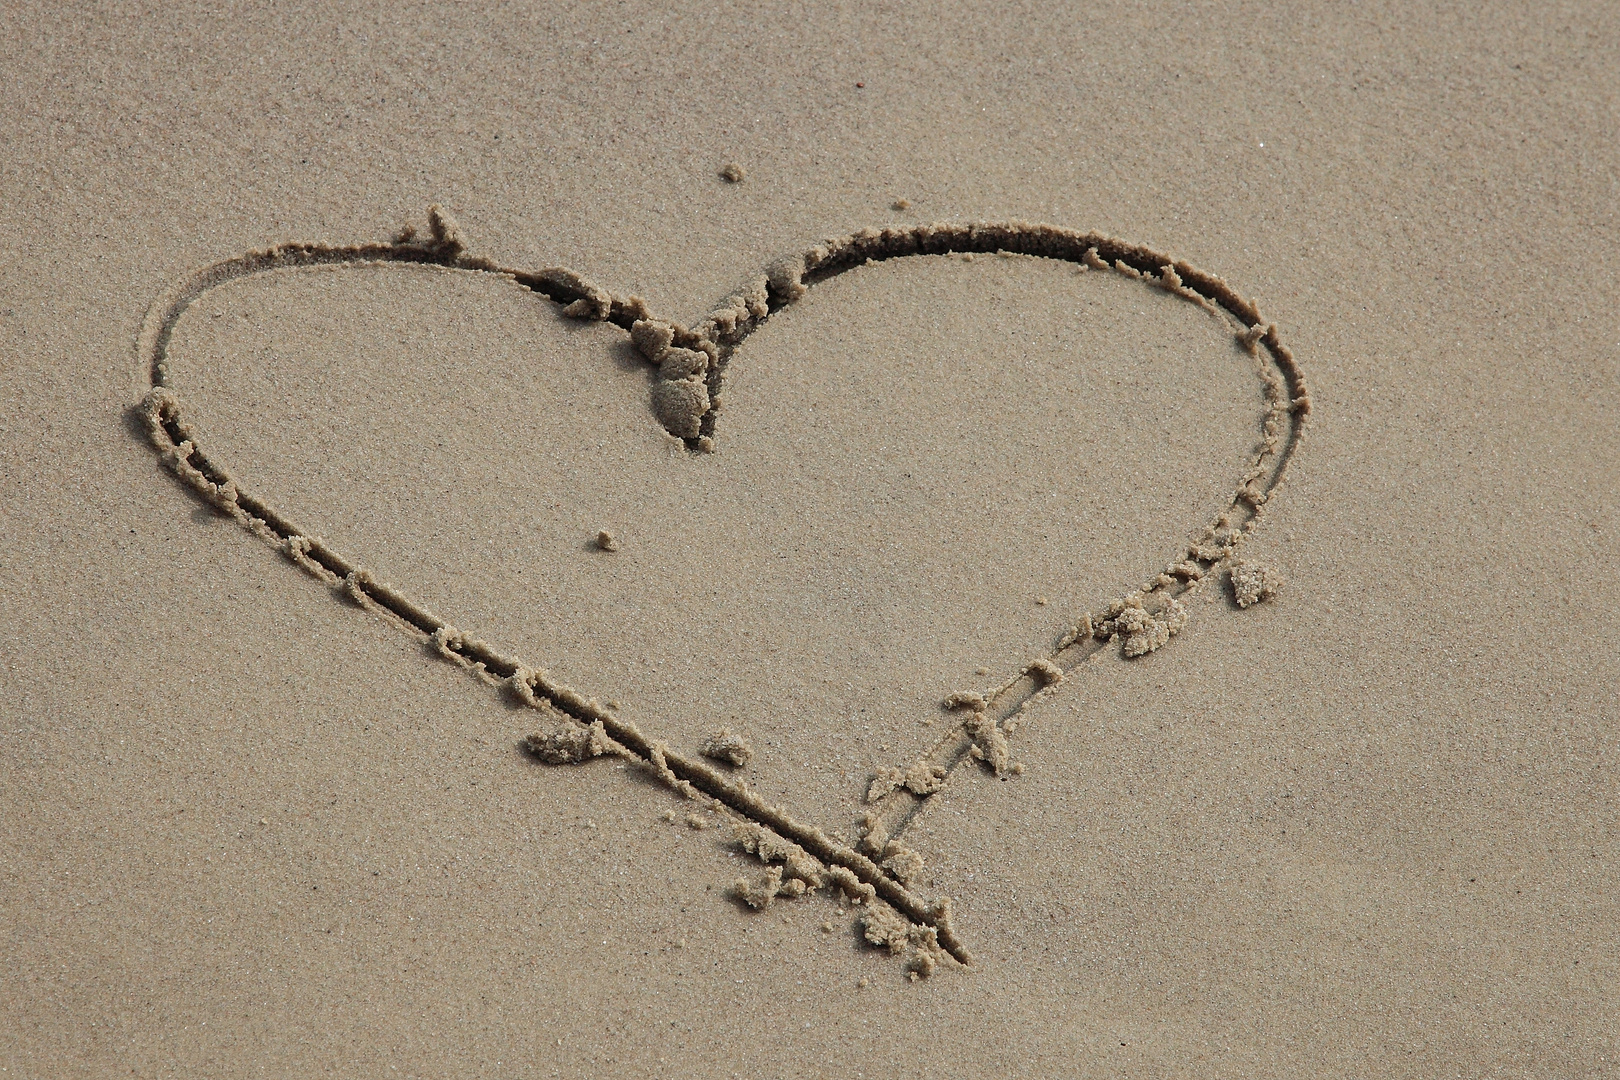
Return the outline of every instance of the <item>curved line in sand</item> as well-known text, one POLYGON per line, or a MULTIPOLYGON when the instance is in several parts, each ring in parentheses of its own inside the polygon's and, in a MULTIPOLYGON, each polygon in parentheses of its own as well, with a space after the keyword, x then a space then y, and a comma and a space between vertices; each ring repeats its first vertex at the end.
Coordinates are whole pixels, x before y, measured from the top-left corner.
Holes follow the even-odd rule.
MULTIPOLYGON (((1177 599, 1195 589, 1252 534, 1302 438, 1311 403, 1297 361, 1253 305, 1219 278, 1158 252, 1099 234, 1024 223, 951 225, 869 229, 816 246, 758 276, 693 328, 658 320, 639 297, 619 297, 565 267, 525 272, 467 255, 454 223, 434 207, 427 238, 404 232, 392 242, 351 245, 287 244, 221 261, 188 276, 152 303, 136 343, 136 357, 151 388, 141 406, 151 441, 184 482, 325 582, 428 639, 440 653, 509 688, 525 703, 573 730, 571 741, 529 740, 530 751, 563 761, 612 752, 642 763, 689 796, 705 796, 789 843, 753 845, 795 865, 794 847, 830 868, 829 877, 881 897, 914 924, 933 930, 941 947, 961 964, 971 956, 952 928, 949 900, 925 901, 879 863, 903 852, 896 839, 943 777, 966 760, 984 760, 999 771, 1007 767, 1006 741, 1027 704, 1126 631, 1120 617, 1126 609, 1143 612, 1134 625, 1166 627, 1150 651, 1176 630, 1177 599), (766 802, 743 783, 670 748, 571 688, 458 630, 406 595, 359 567, 245 489, 201 447, 168 383, 167 356, 172 333, 189 306, 208 291, 232 280, 275 269, 326 264, 411 263, 501 275, 544 296, 570 316, 612 322, 626 330, 649 361, 662 367, 678 350, 681 381, 703 384, 684 398, 702 405, 702 413, 676 417, 687 429, 677 432, 693 450, 711 448, 723 372, 736 348, 775 311, 799 298, 809 287, 867 262, 921 255, 1004 253, 1052 259, 1136 278, 1234 320, 1234 332, 1251 353, 1270 362, 1256 364, 1267 391, 1262 438, 1229 505, 1176 562, 1123 600, 1081 620, 1050 655, 1035 659, 1011 680, 985 693, 956 694, 945 706, 970 712, 913 766, 911 785, 897 772, 864 821, 859 851, 766 802)), ((800 869, 804 885, 822 885, 815 869, 800 869)))

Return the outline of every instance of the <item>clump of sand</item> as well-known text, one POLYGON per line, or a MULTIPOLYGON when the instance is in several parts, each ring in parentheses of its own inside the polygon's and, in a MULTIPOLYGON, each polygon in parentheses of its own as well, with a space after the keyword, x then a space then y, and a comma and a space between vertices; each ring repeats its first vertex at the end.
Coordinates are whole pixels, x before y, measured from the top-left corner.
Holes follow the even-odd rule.
POLYGON ((827 868, 798 845, 784 839, 756 823, 738 823, 734 833, 734 840, 742 849, 757 856, 762 862, 783 864, 782 872, 788 879, 800 881, 807 888, 820 888, 826 880, 827 868))
POLYGON ((947 774, 945 767, 920 759, 907 768, 879 767, 869 785, 866 797, 868 803, 876 802, 897 790, 904 788, 920 798, 936 793, 943 785, 947 774))
POLYGON ((547 733, 533 733, 523 740, 523 749, 547 764, 577 764, 611 752, 612 742, 600 720, 587 726, 577 723, 560 724, 555 730, 547 733))
POLYGON ((884 948, 897 955, 909 948, 911 952, 905 963, 906 972, 913 980, 931 975, 936 968, 943 951, 939 945, 935 928, 913 924, 886 904, 869 905, 858 921, 863 939, 875 947, 884 948))
POLYGON ((1233 597, 1240 608, 1246 608, 1276 596, 1278 585, 1278 578, 1275 572, 1264 565, 1243 560, 1235 560, 1228 571, 1233 597))
POLYGON ((1097 633, 1105 637, 1117 637, 1121 639, 1123 655, 1128 658, 1140 657, 1163 647, 1174 636, 1184 629, 1188 620, 1188 613, 1184 605, 1172 597, 1166 597, 1160 611, 1152 612, 1146 608, 1140 595, 1133 595, 1111 605, 1107 617, 1098 627, 1097 633))
POLYGON ((1010 763, 1010 747, 1005 733, 986 712, 975 712, 964 724, 964 729, 973 742, 969 755, 985 763, 999 776, 1008 771, 1010 763))
POLYGON ((750 743, 741 734, 735 733, 728 727, 723 726, 709 735, 701 746, 701 753, 710 758, 737 768, 745 767, 752 758, 754 752, 750 743))

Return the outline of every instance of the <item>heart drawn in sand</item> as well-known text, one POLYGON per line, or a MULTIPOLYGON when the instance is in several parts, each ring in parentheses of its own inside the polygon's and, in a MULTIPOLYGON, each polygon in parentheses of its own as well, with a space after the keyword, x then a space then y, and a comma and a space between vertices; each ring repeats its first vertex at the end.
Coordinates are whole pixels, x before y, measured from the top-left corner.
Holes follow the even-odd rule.
POLYGON ((151 308, 137 346, 151 389, 142 408, 152 440, 184 481, 331 586, 408 629, 536 711, 542 729, 524 745, 551 764, 620 754, 740 820, 739 840, 767 866, 737 894, 753 906, 828 885, 866 903, 866 939, 908 950, 915 971, 969 954, 951 928, 948 902, 918 894, 920 860, 900 839, 913 814, 960 764, 1005 772, 1023 706, 1112 643, 1126 658, 1153 654, 1186 624, 1181 598, 1231 560, 1280 482, 1310 407, 1300 371, 1272 325, 1224 282, 1186 263, 1104 236, 1039 225, 946 225, 866 230, 776 264, 690 328, 568 270, 515 271, 467 254, 454 224, 434 208, 427 234, 356 246, 286 245, 228 260, 188 277, 151 308), (285 336, 283 355, 236 349, 243 323, 195 318, 178 346, 184 315, 228 302, 285 336), (344 446, 358 429, 386 446, 387 475, 357 480, 344 446), (372 326, 354 313, 418 305, 447 312, 437 324, 372 326), (513 656, 432 612, 427 597, 502 640, 535 643, 513 656), (809 822, 860 802, 855 843, 809 822), (444 367, 442 340, 465 337, 477 351, 444 367), (1094 591, 1130 578, 1140 583, 1104 604, 1094 591), (1175 493, 1143 502, 1140 492, 1168 478, 1175 493), (347 305, 326 304, 341 277, 347 305), (380 560, 371 570, 339 550, 380 560))

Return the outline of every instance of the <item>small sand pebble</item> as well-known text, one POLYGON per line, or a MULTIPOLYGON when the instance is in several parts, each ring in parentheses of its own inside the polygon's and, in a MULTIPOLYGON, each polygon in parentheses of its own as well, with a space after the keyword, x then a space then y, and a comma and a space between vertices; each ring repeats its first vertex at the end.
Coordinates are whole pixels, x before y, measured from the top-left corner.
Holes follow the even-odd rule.
POLYGON ((719 176, 729 183, 742 183, 747 175, 741 165, 735 162, 729 162, 720 169, 719 176))
POLYGON ((596 545, 600 550, 610 552, 619 550, 619 543, 609 531, 603 530, 598 532, 596 539, 596 545))

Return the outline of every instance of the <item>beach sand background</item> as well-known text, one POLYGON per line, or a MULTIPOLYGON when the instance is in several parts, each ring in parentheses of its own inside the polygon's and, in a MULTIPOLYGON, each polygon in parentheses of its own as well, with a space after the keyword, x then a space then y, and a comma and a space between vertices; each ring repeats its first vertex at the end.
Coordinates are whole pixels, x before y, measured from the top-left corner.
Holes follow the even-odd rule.
MULTIPOLYGON (((1591 4, 1521 7, 880 8, 840 12, 713 8, 7 8, 0 92, 0 362, 16 397, 0 433, 0 1075, 609 1075, 1604 1076, 1620 1056, 1617 808, 1620 491, 1620 83, 1616 13, 1591 4), (568 266, 689 322, 778 257, 869 225, 1025 219, 1105 232, 1189 259, 1256 300, 1300 359, 1314 402, 1307 439, 1245 554, 1281 574, 1279 595, 1242 612, 1215 582, 1192 597, 1187 630, 1147 658, 1098 654, 1032 707, 1012 743, 1019 776, 958 769, 905 835, 926 860, 922 892, 949 896, 974 962, 915 981, 825 892, 751 912, 727 894, 756 864, 675 793, 612 758, 552 769, 520 752, 534 714, 329 589, 185 489, 150 448, 134 410, 148 386, 132 350, 148 305, 186 273, 281 240, 382 240, 438 202, 456 214, 474 251, 511 267, 568 266)), ((738 349, 712 455, 690 454, 652 419, 649 372, 613 327, 561 319, 547 302, 491 279, 411 267, 277 272, 211 291, 175 330, 175 383, 226 460, 303 521, 455 622, 603 699, 688 753, 720 721, 748 732, 750 784, 807 819, 851 835, 866 779, 938 738, 940 694, 1010 676, 1078 618, 1159 569, 1230 495, 1262 406, 1246 356, 1196 308, 1117 275, 984 257, 873 264, 818 286, 738 349)))

